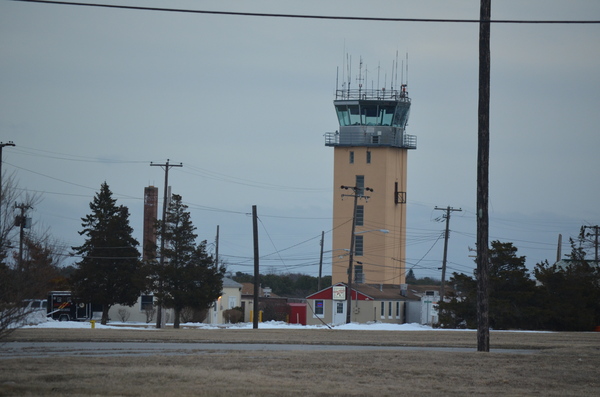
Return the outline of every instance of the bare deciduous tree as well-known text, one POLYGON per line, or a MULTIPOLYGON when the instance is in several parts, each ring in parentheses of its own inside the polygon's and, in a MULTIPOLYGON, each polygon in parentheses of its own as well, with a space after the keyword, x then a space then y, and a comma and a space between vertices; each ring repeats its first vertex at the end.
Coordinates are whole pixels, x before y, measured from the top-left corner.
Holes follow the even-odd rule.
POLYGON ((30 209, 40 202, 40 196, 29 193, 19 188, 14 174, 3 179, 1 188, 0 215, 0 339, 6 336, 15 329, 23 325, 24 321, 33 309, 23 305, 24 299, 44 298, 51 286, 52 279, 58 275, 57 268, 60 261, 58 244, 53 242, 48 231, 36 232, 34 228, 27 228, 27 232, 20 233, 21 224, 15 227, 15 202, 24 208, 30 209))
POLYGON ((121 308, 119 309, 118 310, 118 315, 121 321, 121 322, 125 322, 129 319, 130 315, 130 313, 127 309, 121 308))

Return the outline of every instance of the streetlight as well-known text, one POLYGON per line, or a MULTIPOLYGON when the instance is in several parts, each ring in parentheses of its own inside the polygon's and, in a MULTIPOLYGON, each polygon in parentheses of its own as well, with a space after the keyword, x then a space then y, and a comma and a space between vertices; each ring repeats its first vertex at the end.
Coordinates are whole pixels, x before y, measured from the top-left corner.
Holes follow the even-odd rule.
MULTIPOLYGON (((2 221, 1 217, 2 199, 3 187, 4 187, 3 183, 2 174, 2 149, 7 146, 11 146, 13 147, 16 145, 11 141, 6 142, 8 143, 0 142, 0 227, 1 225, 1 221, 2 221)), ((4 243, 4 241, 1 242, 4 243)))
POLYGON ((361 231, 353 233, 356 234, 354 235, 370 232, 380 232, 385 234, 389 233, 389 230, 385 229, 375 229, 373 230, 361 231))

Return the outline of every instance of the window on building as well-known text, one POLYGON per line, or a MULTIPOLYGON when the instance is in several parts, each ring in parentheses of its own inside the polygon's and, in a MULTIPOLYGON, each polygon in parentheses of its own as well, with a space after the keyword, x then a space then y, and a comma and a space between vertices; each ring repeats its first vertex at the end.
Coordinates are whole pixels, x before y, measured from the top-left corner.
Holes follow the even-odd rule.
POLYGON ((389 302, 388 309, 388 317, 391 318, 392 316, 392 302, 389 302))
POLYGON ((141 304, 140 306, 142 311, 148 310, 152 310, 154 305, 153 304, 153 296, 151 295, 141 295, 141 304))
POLYGON ((381 318, 385 318, 385 302, 381 302, 381 312, 380 314, 381 318))
POLYGON ((354 151, 350 151, 349 154, 349 163, 352 164, 354 163, 354 151))
POLYGON ((355 265, 354 270, 355 268, 355 272, 354 277, 355 283, 362 284, 360 283, 364 283, 364 276, 363 269, 363 265, 355 265))
POLYGON ((396 317, 399 318, 400 316, 400 302, 396 302, 396 317))
POLYGON ((364 224, 364 206, 362 205, 357 205, 356 209, 355 220, 355 225, 358 226, 363 226, 364 224))
POLYGON ((343 314, 344 312, 344 303, 342 302, 337 302, 337 314, 343 314))
POLYGON ((315 314, 318 316, 322 316, 324 313, 324 301, 322 300, 316 300, 315 303, 315 314))
POLYGON ((233 297, 230 296, 228 300, 228 309, 231 309, 237 306, 237 299, 234 295, 233 297))
POLYGON ((355 240, 354 255, 357 256, 363 256, 364 252, 364 236, 360 235, 355 235, 355 240))
POLYGON ((369 164, 371 163, 371 151, 367 151, 366 154, 366 163, 369 164))
POLYGON ((356 181, 355 185, 357 189, 357 190, 356 194, 363 195, 364 193, 365 182, 364 181, 364 175, 356 175, 356 181))

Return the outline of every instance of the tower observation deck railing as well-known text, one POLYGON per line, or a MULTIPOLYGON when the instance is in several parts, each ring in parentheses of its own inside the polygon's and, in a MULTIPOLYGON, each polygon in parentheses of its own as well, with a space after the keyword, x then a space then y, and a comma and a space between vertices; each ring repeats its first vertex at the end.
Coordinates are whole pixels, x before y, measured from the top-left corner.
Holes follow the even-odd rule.
POLYGON ((338 100, 394 100, 406 102, 410 102, 410 98, 408 96, 408 91, 407 93, 404 86, 401 90, 386 90, 385 88, 379 89, 356 89, 336 90, 335 99, 338 100))
POLYGON ((342 132, 329 132, 325 134, 325 145, 330 147, 343 146, 393 147, 408 149, 416 149, 417 143, 417 136, 406 134, 400 129, 393 129, 391 132, 389 127, 383 131, 375 131, 373 127, 359 126, 353 126, 353 128, 345 127, 342 132))

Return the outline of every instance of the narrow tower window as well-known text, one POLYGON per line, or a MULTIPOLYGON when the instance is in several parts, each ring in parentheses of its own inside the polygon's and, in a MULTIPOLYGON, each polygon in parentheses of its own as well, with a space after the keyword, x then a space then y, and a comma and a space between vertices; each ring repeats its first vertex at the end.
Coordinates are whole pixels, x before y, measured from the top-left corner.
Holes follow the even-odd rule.
POLYGON ((349 154, 349 163, 352 164, 354 163, 354 151, 350 151, 349 154))
POLYGON ((369 164, 371 163, 371 151, 367 151, 366 154, 366 163, 369 164))
POLYGON ((357 191, 356 193, 360 195, 364 195, 364 185, 365 187, 364 179, 364 175, 356 175, 356 183, 355 185, 357 189, 357 191))
POLYGON ((354 282, 357 283, 364 283, 364 278, 363 265, 356 265, 355 267, 354 282))
POLYGON ((365 236, 359 235, 355 235, 355 244, 354 255, 357 256, 363 256, 364 248, 364 242, 363 237, 365 236))
POLYGON ((355 225, 358 226, 363 226, 364 224, 364 206, 362 205, 357 205, 356 209, 355 220, 355 225))

